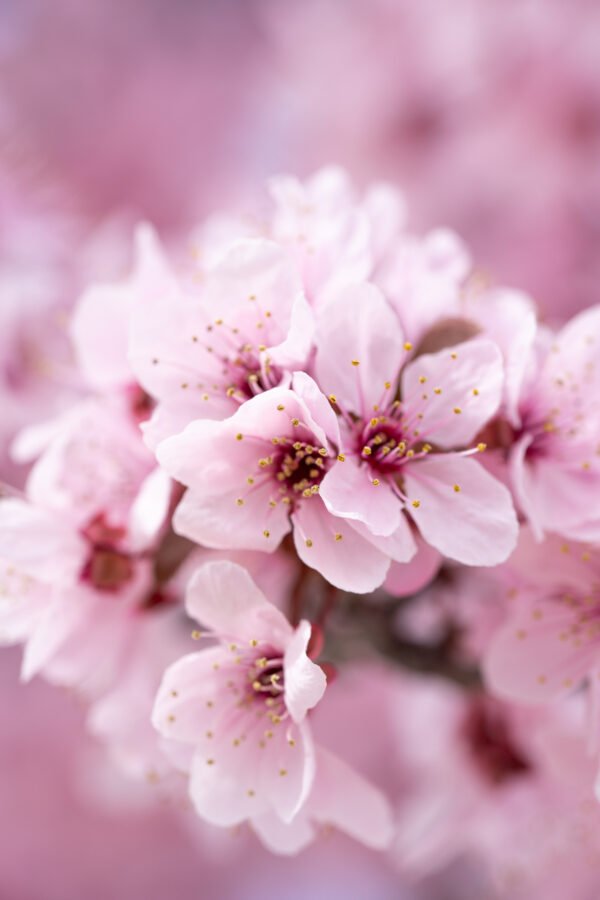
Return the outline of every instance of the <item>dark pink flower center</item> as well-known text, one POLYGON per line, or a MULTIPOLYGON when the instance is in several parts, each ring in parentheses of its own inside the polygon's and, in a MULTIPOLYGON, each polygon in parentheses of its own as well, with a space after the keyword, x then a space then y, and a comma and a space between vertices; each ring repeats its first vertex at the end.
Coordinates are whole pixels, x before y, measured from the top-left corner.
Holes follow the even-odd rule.
POLYGON ((82 580, 91 583, 96 590, 110 592, 118 591, 123 585, 130 581, 134 573, 134 562, 131 555, 118 548, 125 535, 125 530, 120 527, 115 527, 108 524, 103 514, 98 514, 83 531, 83 536, 89 543, 90 547, 88 555, 80 576, 82 580))
POLYGON ((301 496, 307 497, 318 492, 318 487, 328 469, 329 457, 325 448, 319 448, 303 441, 292 441, 287 438, 280 438, 277 451, 273 456, 273 465, 276 479, 281 485, 280 491, 291 498, 301 496))
POLYGON ((466 741, 476 766, 485 780, 495 785, 499 785, 511 779, 531 772, 532 765, 518 746, 510 732, 510 728, 503 711, 494 704, 481 700, 474 700, 471 705, 462 726, 462 736, 466 741))
POLYGON ((234 357, 223 357, 223 375, 225 382, 229 384, 226 391, 229 395, 245 400, 280 384, 282 377, 282 371, 271 363, 268 358, 264 358, 253 348, 249 345, 244 345, 234 357))
POLYGON ((355 452, 375 473, 385 476, 392 476, 398 473, 407 461, 425 456, 432 450, 431 445, 419 440, 419 429, 414 427, 414 423, 409 423, 403 417, 402 405, 396 401, 386 409, 384 413, 373 417, 369 420, 358 423, 355 436, 355 452))

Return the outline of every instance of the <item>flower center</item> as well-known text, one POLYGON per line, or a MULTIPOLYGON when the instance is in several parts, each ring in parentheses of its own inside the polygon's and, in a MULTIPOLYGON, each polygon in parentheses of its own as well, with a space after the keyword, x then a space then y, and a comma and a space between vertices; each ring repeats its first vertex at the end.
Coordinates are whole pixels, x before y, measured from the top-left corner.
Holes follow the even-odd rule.
POLYGON ((132 557, 118 548, 118 544, 126 536, 123 528, 109 525, 106 521, 105 516, 101 513, 93 519, 83 531, 83 535, 90 545, 88 556, 80 575, 82 580, 91 583, 96 590, 110 592, 114 592, 118 590, 132 578, 134 573, 134 565, 132 557))
POLYGON ((531 763, 516 745, 505 717, 500 709, 489 703, 477 700, 472 703, 462 728, 463 737, 466 741, 481 775, 494 785, 498 785, 515 777, 524 775, 531 771, 531 763))
POLYGON ((280 492, 291 498, 301 496, 308 497, 318 493, 319 485, 327 469, 328 454, 326 448, 318 448, 303 441, 292 441, 288 438, 278 438, 279 451, 273 456, 273 462, 276 480, 281 483, 280 492))
POLYGON ((402 419, 402 405, 396 401, 387 409, 386 413, 372 418, 367 422, 360 422, 356 432, 356 453, 375 472, 384 476, 396 474, 407 461, 427 455, 432 449, 431 445, 418 440, 418 430, 410 430, 410 426, 402 419))
POLYGON ((249 344, 244 344, 235 356, 223 358, 223 374, 225 381, 230 383, 225 392, 230 396, 234 396, 241 400, 247 400, 258 394, 277 386, 282 380, 282 371, 249 344))

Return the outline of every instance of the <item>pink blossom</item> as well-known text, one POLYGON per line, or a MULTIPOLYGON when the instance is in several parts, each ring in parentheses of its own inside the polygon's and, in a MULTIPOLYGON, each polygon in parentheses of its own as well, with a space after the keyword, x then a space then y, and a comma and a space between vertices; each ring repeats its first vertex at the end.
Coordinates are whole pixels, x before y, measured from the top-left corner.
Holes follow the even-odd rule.
POLYGON ((115 678, 119 662, 135 629, 137 614, 149 603, 155 588, 149 552, 156 548, 162 534, 171 496, 171 480, 156 467, 126 414, 120 417, 116 405, 91 400, 66 415, 28 478, 26 499, 16 497, 0 502, 0 537, 4 567, 3 577, 2 632, 4 640, 26 639, 23 674, 26 679, 42 670, 53 680, 95 692, 115 678))
MULTIPOLYGON (((597 592, 600 581, 600 556, 598 549, 552 536, 538 544, 530 529, 522 529, 518 547, 505 572, 509 605, 506 621, 496 632, 484 660, 488 686, 497 694, 519 702, 543 703, 569 693, 585 683, 589 684, 595 698, 600 670, 600 597, 597 592)), ((598 722, 592 721, 593 731, 597 732, 598 722)))
POLYGON ((374 846, 384 846, 391 836, 387 807, 378 793, 340 761, 314 746, 307 714, 321 700, 326 688, 325 672, 306 655, 312 627, 304 620, 294 630, 281 613, 265 599, 245 570, 232 563, 214 561, 199 569, 189 585, 186 604, 189 615, 208 628, 217 645, 182 658, 166 671, 155 705, 152 722, 164 737, 192 750, 190 794, 199 815, 214 824, 226 826, 249 820, 263 841, 280 852, 294 852, 314 838, 314 822, 329 821, 374 846))
POLYGON ((152 234, 144 229, 139 238, 140 256, 137 275, 130 287, 133 318, 130 351, 130 361, 139 382, 158 402, 156 413, 146 429, 147 440, 154 446, 159 439, 182 430, 187 423, 197 418, 223 418, 234 412, 245 400, 288 380, 287 370, 303 366, 310 349, 312 334, 312 317, 297 273, 281 248, 263 239, 232 241, 221 262, 201 273, 201 283, 175 277, 152 234))
POLYGON ((158 449, 159 462, 173 477, 189 487, 176 511, 173 522, 177 531, 209 547, 224 549, 251 549, 273 552, 291 528, 299 558, 338 587, 357 592, 371 591, 384 580, 391 558, 404 562, 411 558, 416 548, 407 523, 399 517, 393 534, 381 535, 370 532, 359 522, 341 518, 329 512, 319 494, 322 479, 334 464, 340 442, 337 419, 329 403, 306 373, 295 374, 292 389, 274 388, 246 401, 233 416, 221 422, 199 420, 191 423, 182 433, 163 442, 158 449))
POLYGON ((478 691, 466 694, 450 684, 435 680, 428 683, 407 676, 398 692, 396 722, 398 750, 408 787, 399 807, 397 839, 392 851, 401 871, 422 877, 436 871, 443 873, 448 865, 467 854, 490 874, 496 897, 524 900, 542 895, 558 900, 576 884, 597 881, 596 860, 599 811, 591 796, 595 768, 583 745, 582 705, 575 699, 547 710, 530 710, 502 703, 478 691), (421 736, 434 728, 437 740, 428 745, 421 736))
POLYGON ((573 318, 546 346, 537 349, 538 362, 533 358, 534 372, 523 378, 518 407, 520 420, 509 460, 514 491, 518 502, 538 538, 548 530, 574 540, 594 542, 600 540, 600 514, 589 498, 600 494, 600 369, 598 365, 598 348, 600 344, 600 307, 593 307, 573 318))
POLYGON ((425 540, 443 554, 469 565, 494 565, 504 560, 515 546, 517 523, 508 491, 469 456, 486 447, 473 444, 478 433, 499 407, 504 373, 499 351, 490 340, 480 339, 464 342, 444 351, 419 356, 402 366, 413 346, 405 342, 395 316, 375 286, 363 285, 347 291, 328 304, 319 327, 315 368, 317 381, 340 411, 340 453, 324 478, 319 492, 330 513, 356 522, 370 534, 385 536, 396 534, 408 515, 425 540))

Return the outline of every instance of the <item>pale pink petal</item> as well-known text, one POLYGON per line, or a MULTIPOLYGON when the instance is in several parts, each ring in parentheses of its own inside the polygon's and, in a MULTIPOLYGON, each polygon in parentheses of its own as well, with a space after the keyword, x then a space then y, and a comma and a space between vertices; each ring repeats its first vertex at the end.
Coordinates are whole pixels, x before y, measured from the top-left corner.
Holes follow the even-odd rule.
POLYGON ((90 386, 101 392, 127 385, 135 380, 128 361, 128 329, 131 301, 131 289, 127 283, 119 284, 99 285, 89 288, 80 299, 73 313, 70 329, 78 366, 90 386))
MULTIPOLYGON (((208 274, 202 296, 203 302, 211 312, 227 321, 234 314, 237 324, 252 326, 242 333, 256 335, 257 340, 271 348, 281 344, 287 338, 295 302, 304 300, 303 287, 297 272, 284 249, 273 242, 262 239, 242 239, 232 243, 226 255, 208 274), (258 334, 256 326, 260 320, 264 323, 258 334), (270 314, 265 322, 261 319, 266 311, 270 314)), ((312 317, 308 312, 308 317, 299 319, 298 324, 310 325, 312 317)), ((305 350, 310 348, 310 329, 306 337, 305 350)), ((295 361, 301 364, 302 358, 295 361)))
POLYGON ((84 564, 87 551, 85 543, 78 535, 75 530, 62 520, 60 515, 39 508, 19 499, 11 499, 0 500, 0 545, 3 558, 33 578, 51 582, 56 580, 66 582, 77 576, 84 564))
POLYGON ((570 320, 554 339, 543 368, 543 377, 549 383, 561 378, 584 384, 594 380, 597 386, 600 373, 598 358, 600 343, 600 305, 596 305, 580 313, 570 320))
POLYGON ((137 551, 150 547, 157 540, 164 525, 168 514, 173 490, 173 482, 166 472, 157 467, 142 483, 140 490, 131 507, 129 516, 128 543, 129 549, 137 551))
POLYGON ((291 527, 287 507, 280 503, 270 506, 278 499, 275 484, 269 479, 262 485, 252 488, 245 484, 221 494, 204 497, 192 488, 186 493, 176 509, 173 519, 173 526, 176 532, 210 548, 258 550, 270 553, 276 550, 282 538, 289 532, 291 527))
POLYGON ((377 485, 373 485, 373 473, 366 465, 358 465, 352 457, 336 462, 326 475, 321 484, 319 493, 328 510, 334 515, 364 523, 374 535, 391 535, 399 526, 402 515, 400 502, 384 480, 377 485))
POLYGON ((496 565, 505 560, 515 547, 518 534, 518 525, 510 494, 507 489, 474 460, 454 454, 432 456, 406 467, 405 490, 409 500, 407 508, 425 540, 446 556, 468 565, 496 565))
POLYGON ((600 472, 583 468, 582 461, 576 460, 564 462, 557 457, 527 459, 526 453, 530 442, 526 435, 514 449, 511 461, 511 469, 516 496, 523 511, 539 535, 544 529, 578 540, 596 541, 600 539, 600 511, 590 501, 590 497, 600 496, 600 472))
POLYGON ((303 402, 311 414, 311 423, 317 423, 325 431, 326 437, 338 447, 340 444, 340 435, 337 417, 329 401, 321 391, 315 381, 304 372, 294 372, 292 386, 293 390, 303 402))
POLYGON ((489 689, 500 696, 516 702, 538 703, 551 700, 576 688, 600 659, 600 644, 597 637, 588 637, 584 632, 581 638, 571 630, 577 625, 577 615, 567 604, 544 603, 542 597, 537 605, 518 595, 516 596, 517 614, 495 635, 484 659, 484 673, 489 689))
POLYGON ((284 697, 286 707, 294 721, 298 723, 304 719, 308 710, 313 708, 322 698, 327 685, 327 681, 324 671, 307 657, 306 651, 312 630, 310 623, 302 621, 296 629, 292 638, 286 647, 284 658, 285 692, 284 697))
POLYGON ((466 314, 477 321, 488 336, 498 345, 504 360, 504 406, 508 420, 517 428, 520 424, 518 405, 526 373, 532 359, 532 351, 537 329, 535 305, 528 296, 518 291, 500 288, 480 292, 476 291, 466 297, 464 304, 466 314))
POLYGON ((318 383, 327 395, 333 394, 345 408, 353 412, 371 416, 373 406, 379 403, 386 391, 386 383, 395 381, 405 354, 403 335, 397 318, 379 290, 373 284, 365 283, 342 288, 336 297, 327 303, 320 315, 317 337, 317 352, 315 368, 318 383))
POLYGON ((138 381, 153 397, 171 402, 185 402, 190 410, 188 422, 202 414, 206 386, 214 380, 210 375, 218 373, 218 365, 199 338, 204 338, 209 319, 207 312, 195 297, 188 296, 183 293, 163 253, 156 235, 148 226, 143 226, 137 233, 138 257, 135 277, 132 283, 132 307, 129 352, 129 362, 138 381))
POLYGON ((47 585, 39 582, 21 573, 13 566, 0 561, 0 644, 9 644, 23 642, 30 637, 47 607, 49 591, 47 585))
POLYGON ((384 587, 392 595, 400 597, 415 594, 432 581, 441 566, 443 559, 438 551, 418 536, 416 540, 417 546, 417 551, 414 557, 407 563, 392 562, 384 587))
POLYGON ((304 802, 312 786, 314 778, 314 751, 308 729, 304 726, 294 726, 291 730, 282 725, 277 726, 272 738, 264 738, 264 723, 251 716, 241 726, 234 721, 212 750, 195 755, 190 784, 190 793, 198 814, 212 823, 224 826, 235 824, 271 809, 284 821, 290 821, 304 802))
POLYGON ((481 429, 497 410, 502 396, 503 378, 502 358, 499 349, 492 341, 485 339, 474 339, 436 353, 420 356, 407 365, 402 374, 402 396, 409 418, 419 415, 418 430, 423 437, 444 448, 459 448, 469 445, 481 429))
MULTIPOLYGON (((238 473, 237 482, 241 483, 246 477, 255 470, 257 458, 264 454, 257 450, 256 442, 252 444, 242 439, 236 440, 237 431, 231 426, 232 418, 223 422, 208 420, 198 420, 190 423, 182 433, 172 437, 161 443, 157 451, 158 461, 171 476, 182 483, 207 493, 217 495, 228 490, 231 486, 232 473, 238 473)), ((266 440, 263 453, 267 452, 266 440)))
POLYGON ((309 845, 316 836, 315 829, 302 809, 289 823, 284 823, 274 812, 266 812, 259 816, 253 816, 251 820, 252 827, 262 842, 271 852, 283 855, 292 855, 296 854, 309 845))
POLYGON ((281 343, 269 348, 268 353, 270 359, 274 364, 283 368, 293 369, 304 363, 308 356, 312 346, 314 330, 314 319, 313 314, 304 294, 298 294, 292 302, 288 334, 281 343))
POLYGON ((291 636, 291 627, 281 612, 268 602, 247 571, 237 564, 224 560, 215 560, 205 564, 194 575, 189 584, 186 596, 186 608, 189 615, 206 627, 215 632, 216 636, 225 635, 246 640, 270 638, 276 645, 288 641, 291 636))
POLYGON ((201 744, 205 741, 207 731, 214 729, 216 721, 224 715, 229 708, 237 703, 237 697, 223 689, 228 677, 228 667, 237 672, 233 659, 226 649, 219 645, 183 657, 174 663, 166 670, 156 697, 152 714, 152 722, 157 731, 170 740, 201 744))
POLYGON ((357 593, 365 593, 373 590, 382 583, 389 567, 389 558, 357 533, 350 522, 333 516, 329 513, 319 497, 315 496, 300 504, 292 516, 294 528, 294 542, 298 555, 305 564, 317 570, 334 586, 357 593))
POLYGON ((307 804, 307 814, 324 824, 332 825, 369 847, 381 850, 389 846, 395 829, 390 805, 382 792, 376 788, 338 757, 319 747, 317 751, 317 759, 315 783, 307 804))
POLYGON ((413 557, 417 549, 417 545, 409 521, 405 515, 401 515, 398 526, 394 532, 388 536, 375 535, 361 522, 353 521, 349 523, 355 531, 392 561, 399 563, 408 563, 413 557))

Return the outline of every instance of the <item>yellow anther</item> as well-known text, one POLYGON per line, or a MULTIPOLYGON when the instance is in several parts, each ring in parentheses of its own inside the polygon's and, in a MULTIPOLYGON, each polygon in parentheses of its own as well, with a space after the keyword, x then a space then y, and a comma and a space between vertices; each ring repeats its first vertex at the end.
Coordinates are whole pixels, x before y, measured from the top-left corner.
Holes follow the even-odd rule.
POLYGON ((343 462, 344 462, 346 458, 344 454, 340 453, 337 457, 338 461, 343 462))
POLYGON ((351 361, 353 366, 359 366, 360 363, 359 360, 354 359, 351 361))
POLYGON ((426 376, 423 376, 423 375, 419 377, 419 383, 421 384, 425 384, 427 380, 426 376))
POLYGON ((330 394, 328 400, 333 404, 337 403, 337 399, 335 395, 334 394, 330 394))
POLYGON ((460 414, 462 413, 462 409, 459 407, 454 407, 453 410, 454 414, 460 414))
POLYGON ((270 536, 270 531, 266 529, 263 532, 263 534, 265 538, 269 538, 270 536))
POLYGON ((434 392, 436 395, 440 395, 442 393, 442 389, 440 387, 436 387, 435 389, 434 387, 434 392))
POLYGON ((384 384, 386 390, 389 390, 391 387, 391 383, 390 381, 386 381, 384 384))
POLYGON ((335 533, 334 538, 337 543, 343 539, 343 535, 340 533, 335 533))
POLYGON ((483 443, 478 443, 477 447, 477 451, 479 452, 483 452, 486 450, 487 446, 486 444, 482 442, 483 443))
POLYGON ((453 359, 453 360, 457 359, 457 353, 454 352, 450 354, 451 359, 453 359))
POLYGON ((299 419, 295 417, 291 420, 291 424, 294 426, 298 426, 300 423, 299 419))
POLYGON ((408 351, 412 350, 413 346, 411 342, 405 342, 404 347, 405 350, 408 351))
POLYGON ((236 504, 239 506, 243 506, 244 504, 244 499, 242 498, 237 498, 236 500, 236 504))
POLYGON ((372 450, 370 446, 366 445, 365 445, 362 450, 362 454, 366 456, 370 456, 372 454, 372 450))
POLYGON ((413 500, 412 502, 412 506, 415 508, 419 508, 420 506, 420 501, 418 500, 413 500))
POLYGON ((201 639, 202 635, 202 634, 199 630, 196 630, 192 631, 191 636, 193 640, 197 640, 201 639))
POLYGON ((313 543, 312 539, 308 538, 305 541, 305 545, 309 548, 313 547, 313 543))
POLYGON ((236 440, 241 441, 243 438, 243 434, 241 433, 237 433, 236 436, 236 440))
POLYGON ((479 396, 479 390, 476 388, 475 387, 472 391, 473 395, 475 396, 479 396))
POLYGON ((453 489, 456 493, 460 492, 461 490, 460 486, 458 484, 454 484, 453 489))
POLYGON ((283 404, 278 404, 277 406, 277 410, 279 411, 283 411, 285 408, 283 404))
POLYGON ((376 478, 372 480, 372 484, 375 486, 378 486, 380 483, 379 479, 376 478))

